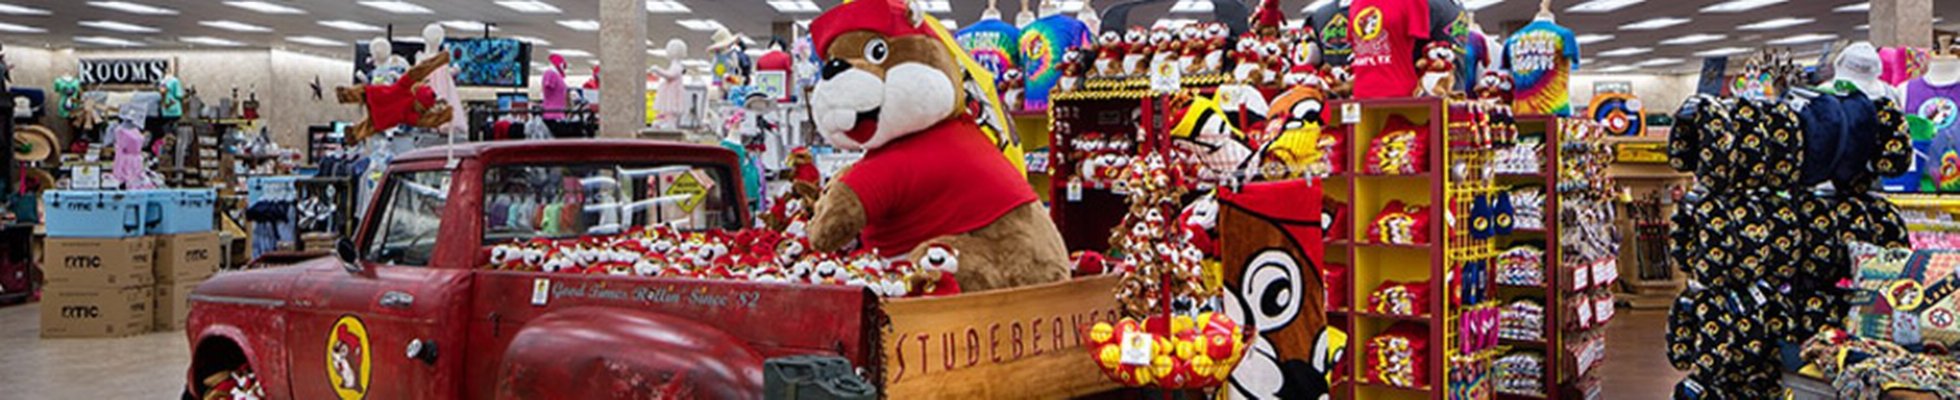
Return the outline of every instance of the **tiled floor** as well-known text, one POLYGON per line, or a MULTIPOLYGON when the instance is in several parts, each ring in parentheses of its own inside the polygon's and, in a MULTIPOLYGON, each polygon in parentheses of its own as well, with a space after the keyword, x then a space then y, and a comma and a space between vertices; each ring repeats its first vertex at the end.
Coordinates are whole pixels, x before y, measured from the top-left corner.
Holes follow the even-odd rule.
MULTIPOLYGON (((174 398, 180 393, 188 352, 184 334, 176 332, 156 333, 121 339, 39 339, 39 304, 0 307, 0 399, 151 399, 174 398)), ((1608 357, 1598 373, 1604 380, 1604 398, 1615 400, 1667 399, 1672 386, 1683 374, 1674 370, 1667 364, 1664 353, 1665 312, 1622 310, 1608 328, 1608 357)))

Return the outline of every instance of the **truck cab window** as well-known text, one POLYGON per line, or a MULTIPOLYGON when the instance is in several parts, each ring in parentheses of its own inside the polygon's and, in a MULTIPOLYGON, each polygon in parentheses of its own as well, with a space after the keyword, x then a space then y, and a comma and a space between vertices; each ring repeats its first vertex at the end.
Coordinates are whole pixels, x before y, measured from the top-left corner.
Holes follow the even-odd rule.
POLYGON ((450 185, 449 170, 398 172, 389 181, 384 193, 385 198, 378 226, 366 249, 365 258, 371 262, 404 266, 426 266, 431 258, 442 223, 442 212, 446 203, 450 185))
POLYGON ((741 182, 728 180, 724 168, 678 164, 655 165, 571 164, 567 165, 512 165, 492 167, 486 171, 484 206, 485 243, 493 244, 541 238, 558 239, 617 233, 639 227, 662 225, 684 230, 739 229, 736 205, 730 203, 733 186, 741 182))

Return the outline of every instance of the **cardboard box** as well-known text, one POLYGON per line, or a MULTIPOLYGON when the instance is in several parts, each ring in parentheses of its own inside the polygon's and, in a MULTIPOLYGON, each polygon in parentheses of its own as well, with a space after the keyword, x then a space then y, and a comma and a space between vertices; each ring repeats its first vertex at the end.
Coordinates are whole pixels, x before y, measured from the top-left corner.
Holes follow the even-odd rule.
POLYGON ((54 286, 44 289, 41 301, 41 337, 46 338, 102 338, 123 337, 149 332, 153 324, 153 287, 148 285, 121 287, 54 286))
POLYGON ((155 239, 148 237, 124 238, 51 238, 45 239, 44 250, 45 255, 42 268, 47 285, 63 287, 114 287, 147 286, 155 283, 153 262, 155 239))
POLYGON ((154 273, 156 282, 160 285, 176 282, 196 282, 204 280, 215 274, 219 267, 221 257, 219 239, 217 232, 196 233, 156 236, 154 273))
POLYGON ((202 281, 186 282, 166 282, 160 283, 155 287, 154 326, 155 331, 178 331, 184 328, 188 312, 188 296, 202 281))

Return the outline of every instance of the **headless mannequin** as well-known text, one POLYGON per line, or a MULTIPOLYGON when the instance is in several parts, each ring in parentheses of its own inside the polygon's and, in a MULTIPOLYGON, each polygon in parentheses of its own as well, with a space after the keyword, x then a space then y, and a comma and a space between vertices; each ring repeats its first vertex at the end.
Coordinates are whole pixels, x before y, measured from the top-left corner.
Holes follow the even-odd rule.
POLYGON ((687 57, 688 48, 685 42, 679 39, 670 39, 666 46, 667 57, 671 60, 666 68, 653 68, 650 72, 661 80, 657 88, 655 100, 656 126, 665 129, 676 129, 687 108, 686 95, 683 85, 685 70, 680 61, 687 57))
POLYGON ((1039 16, 1043 18, 1056 15, 1060 13, 1060 7, 1052 0, 1042 0, 1039 4, 1038 8, 1039 16))
POLYGON ((1939 86, 1945 86, 1960 83, 1960 58, 1948 56, 1933 58, 1925 73, 1922 77, 1927 83, 1939 86))
POLYGON ((1555 17, 1551 10, 1550 6, 1551 0, 1541 0, 1539 10, 1533 20, 1551 22, 1555 22, 1555 17))
POLYGON ((983 12, 981 16, 981 20, 997 20, 1001 19, 1001 14, 997 7, 997 0, 989 0, 987 7, 983 12))
POLYGON ((1101 20, 1092 4, 1091 0, 1083 0, 1081 8, 1076 17, 1080 21, 1087 27, 1087 31, 1091 33, 1100 32, 1100 26, 1101 20))
MULTIPOLYGON (((452 115, 450 122, 437 128, 445 133, 453 135, 467 132, 467 116, 462 114, 465 109, 455 83, 453 70, 448 64, 439 67, 426 78, 425 82, 435 93, 437 100, 448 104, 452 115)), ((426 60, 444 51, 442 47, 446 34, 444 28, 439 24, 432 23, 425 26, 423 34, 425 49, 417 55, 417 62, 426 60)))
POLYGON ((1848 83, 1872 98, 1882 98, 1899 99, 1901 94, 1897 88, 1883 82, 1880 78, 1883 68, 1876 48, 1864 41, 1847 46, 1833 63, 1835 73, 1834 80, 1848 83))
POLYGON ((1036 15, 1033 10, 1029 5, 1027 0, 1021 0, 1021 11, 1017 14, 1015 24, 1020 28, 1025 28, 1037 19, 1036 15))

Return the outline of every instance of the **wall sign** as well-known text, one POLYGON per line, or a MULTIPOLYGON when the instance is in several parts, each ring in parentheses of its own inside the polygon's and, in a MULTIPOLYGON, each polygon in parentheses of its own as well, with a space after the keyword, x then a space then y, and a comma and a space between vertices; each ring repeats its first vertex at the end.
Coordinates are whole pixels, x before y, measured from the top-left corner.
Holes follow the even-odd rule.
POLYGON ((173 60, 169 58, 148 58, 144 59, 78 59, 79 78, 83 84, 156 84, 173 71, 173 60))

